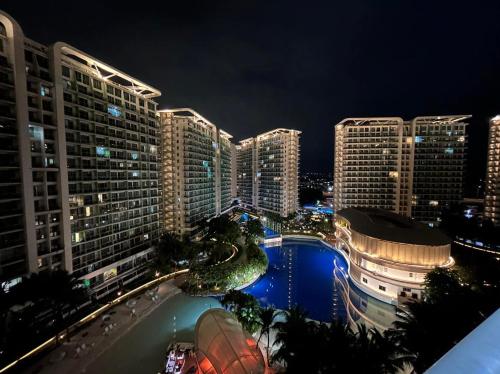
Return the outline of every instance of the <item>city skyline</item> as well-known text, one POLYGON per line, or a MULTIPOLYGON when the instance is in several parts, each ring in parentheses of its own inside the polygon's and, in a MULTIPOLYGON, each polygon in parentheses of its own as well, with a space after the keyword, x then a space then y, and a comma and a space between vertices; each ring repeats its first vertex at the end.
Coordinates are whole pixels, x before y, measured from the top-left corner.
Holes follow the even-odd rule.
POLYGON ((321 6, 274 2, 267 4, 191 1, 133 8, 107 1, 95 7, 49 1, 22 8, 10 1, 0 12, 0 372, 176 373, 372 373, 376 374, 500 372, 500 346, 490 343, 500 337, 500 116, 494 88, 500 84, 499 26, 491 6, 475 7, 415 4, 332 3, 321 6), (466 14, 473 19, 468 24, 458 16, 466 14))
MULTIPOLYGON (((347 116, 382 116, 394 114, 408 119, 422 113, 432 115, 442 113, 469 113, 473 115, 470 124, 470 164, 485 165, 488 122, 498 112, 494 89, 500 81, 495 68, 500 58, 495 46, 495 36, 499 27, 493 18, 498 5, 489 4, 473 9, 454 1, 453 6, 432 3, 380 5, 369 4, 335 5, 306 9, 275 2, 262 13, 257 5, 214 4, 208 5, 188 3, 169 5, 167 10, 160 7, 138 9, 135 17, 123 17, 126 10, 111 3, 101 4, 96 14, 115 14, 104 23, 96 22, 68 4, 32 4, 33 12, 24 12, 15 2, 7 2, 3 8, 21 23, 27 35, 44 43, 49 43, 62 39, 148 82, 154 82, 164 94, 160 100, 161 108, 189 106, 195 108, 240 140, 275 127, 315 130, 303 135, 303 171, 330 172, 332 165, 333 146, 329 140, 317 137, 317 131, 329 131, 331 126, 347 116), (273 20, 279 15, 282 28, 274 26, 273 20), (265 125, 277 118, 282 123, 269 127, 265 125), (131 41, 137 51, 131 56, 128 47, 131 41), (40 27, 39 18, 44 19, 51 27, 40 27), (122 33, 128 29, 141 29, 141 33, 122 33), (437 15, 429 19, 424 15, 430 10, 437 15), (146 63, 138 56, 152 55, 146 63), (453 51, 460 54, 445 58, 436 56, 449 55, 453 51), (158 13, 164 15, 164 22, 154 17, 158 13), (463 25, 462 19, 468 19, 471 24, 463 25), (318 153, 315 144, 319 144, 323 151, 318 153), (229 48, 227 56, 221 45, 229 48)), ((485 176, 485 167, 467 169, 467 183, 469 187, 485 176)))

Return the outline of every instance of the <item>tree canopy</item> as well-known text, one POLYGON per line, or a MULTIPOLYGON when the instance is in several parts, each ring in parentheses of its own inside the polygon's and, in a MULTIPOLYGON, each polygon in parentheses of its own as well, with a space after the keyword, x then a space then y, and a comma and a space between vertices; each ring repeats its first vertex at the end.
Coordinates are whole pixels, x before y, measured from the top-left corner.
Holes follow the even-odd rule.
POLYGON ((257 300, 254 296, 247 294, 237 290, 232 290, 225 294, 222 300, 222 304, 228 308, 232 312, 233 312, 244 329, 250 333, 253 333, 257 331, 260 325, 260 313, 261 309, 257 300))
POLYGON ((388 331, 400 348, 406 362, 412 365, 416 373, 422 373, 442 356, 500 306, 500 297, 499 290, 492 288, 473 289, 468 284, 461 282, 458 273, 453 270, 438 268, 427 274, 425 282, 426 288, 423 300, 407 303, 407 313, 398 321, 394 322, 394 328, 388 331))
POLYGON ((251 240, 255 240, 264 236, 264 228, 262 224, 259 219, 250 219, 246 224, 246 231, 248 236, 251 240))
POLYGON ((214 238, 218 241, 222 242, 226 242, 230 244, 234 244, 241 234, 241 231, 237 222, 232 221, 227 215, 221 215, 210 220, 208 224, 208 238, 214 238))

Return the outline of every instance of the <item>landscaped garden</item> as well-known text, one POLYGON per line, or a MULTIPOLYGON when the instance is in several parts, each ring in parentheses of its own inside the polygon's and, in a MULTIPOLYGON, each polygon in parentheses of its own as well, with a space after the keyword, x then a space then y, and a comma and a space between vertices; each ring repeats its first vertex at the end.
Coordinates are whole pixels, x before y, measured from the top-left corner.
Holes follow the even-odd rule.
POLYGON ((267 257, 257 244, 258 238, 263 236, 263 228, 259 221, 248 221, 243 228, 226 215, 212 219, 207 225, 207 233, 202 241, 191 241, 187 238, 180 239, 170 235, 165 235, 162 239, 159 246, 158 267, 163 272, 168 272, 175 268, 182 267, 189 267, 190 271, 187 275, 184 284, 180 287, 189 294, 222 294, 232 289, 240 287, 250 282, 265 273, 268 264, 267 257))

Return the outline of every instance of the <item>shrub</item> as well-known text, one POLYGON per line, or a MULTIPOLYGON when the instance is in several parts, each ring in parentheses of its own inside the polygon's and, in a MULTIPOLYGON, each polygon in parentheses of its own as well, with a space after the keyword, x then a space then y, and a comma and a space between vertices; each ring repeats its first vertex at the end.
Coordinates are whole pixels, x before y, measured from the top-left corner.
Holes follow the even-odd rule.
POLYGON ((186 281, 183 285, 183 289, 187 292, 192 293, 205 293, 209 292, 224 293, 230 290, 241 286, 249 282, 257 276, 261 275, 266 271, 268 263, 267 255, 254 243, 250 243, 239 251, 246 250, 246 261, 238 261, 242 255, 241 252, 238 257, 232 259, 232 261, 209 267, 205 266, 200 266, 193 268, 188 276, 186 281))

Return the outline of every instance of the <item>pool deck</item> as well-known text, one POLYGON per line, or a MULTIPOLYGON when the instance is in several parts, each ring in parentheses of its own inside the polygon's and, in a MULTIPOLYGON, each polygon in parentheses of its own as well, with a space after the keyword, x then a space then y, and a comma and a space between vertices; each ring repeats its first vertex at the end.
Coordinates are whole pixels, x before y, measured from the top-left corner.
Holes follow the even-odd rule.
POLYGON ((158 300, 155 301, 145 293, 134 298, 135 317, 131 314, 131 309, 125 303, 118 305, 109 311, 105 322, 102 318, 97 319, 76 335, 72 336, 69 342, 65 342, 55 349, 40 358, 21 373, 48 373, 52 374, 79 373, 156 373, 162 368, 165 352, 169 342, 175 337, 179 341, 194 340, 193 332, 198 316, 209 307, 221 307, 217 300, 210 298, 197 298, 184 295, 172 279, 161 284, 158 289, 158 300))

